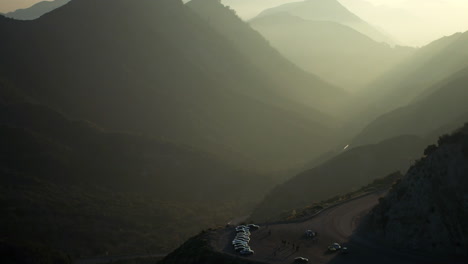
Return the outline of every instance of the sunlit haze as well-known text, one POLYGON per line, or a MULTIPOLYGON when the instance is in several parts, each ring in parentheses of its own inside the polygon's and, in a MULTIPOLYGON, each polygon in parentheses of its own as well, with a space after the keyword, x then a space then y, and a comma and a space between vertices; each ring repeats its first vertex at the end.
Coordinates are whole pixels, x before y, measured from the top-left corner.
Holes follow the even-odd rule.
MULTIPOLYGON (((418 46, 424 45, 443 36, 451 35, 456 32, 464 32, 468 27, 468 1, 462 0, 338 0, 350 10, 365 20, 376 26, 391 35, 403 45, 418 46)), ((238 15, 246 20, 250 19, 254 17, 263 10, 286 3, 293 2, 298 2, 293 0, 221 0, 224 4, 230 6, 237 11, 238 15)), ((26 8, 40 1, 41 0, 0 0, 0 12, 5 13, 9 12, 22 8, 26 8)))
MULTIPOLYGON (((350 10, 368 22, 384 30, 405 45, 418 46, 424 45, 443 36, 450 35, 456 32, 465 32, 468 28, 468 1, 462 0, 338 0, 350 10)), ((274 7, 280 4, 291 2, 299 2, 288 0, 258 0, 254 1, 240 0, 222 0, 222 2, 236 10, 239 15, 244 19, 251 19, 264 9, 274 7)))
POLYGON ((88 264, 92 263, 147 264, 309 264, 389 263, 410 264, 468 264, 468 0, 35 0, 0 0, 0 212, 0 264, 88 264))

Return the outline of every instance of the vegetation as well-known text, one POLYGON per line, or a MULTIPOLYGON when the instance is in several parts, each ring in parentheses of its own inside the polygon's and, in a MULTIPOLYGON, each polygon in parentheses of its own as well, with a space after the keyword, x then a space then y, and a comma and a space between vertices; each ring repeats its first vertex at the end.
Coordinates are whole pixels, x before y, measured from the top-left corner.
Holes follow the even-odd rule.
POLYGON ((240 170, 222 162, 210 155, 190 148, 138 135, 106 132, 87 122, 70 120, 50 108, 34 104, 23 103, 0 106, 0 204, 4 215, 0 220, 2 239, 31 242, 60 250, 75 258, 108 254, 167 253, 202 228, 224 223, 234 216, 246 214, 271 184, 267 178, 240 170), (226 184, 228 178, 236 179, 226 184), (232 199, 233 195, 238 195, 237 199, 232 199))
POLYGON ((313 168, 303 172, 284 183, 274 188, 257 207, 252 215, 253 220, 262 222, 277 219, 279 213, 291 210, 295 208, 303 208, 315 202, 319 202, 334 196, 359 190, 361 187, 371 183, 376 179, 383 177, 397 171, 405 172, 409 167, 413 161, 420 157, 425 147, 428 143, 428 140, 422 138, 411 136, 402 136, 374 145, 353 148, 343 151, 329 160, 313 168))
POLYGON ((282 215, 280 219, 287 220, 294 220, 312 216, 325 209, 329 208, 338 204, 344 203, 358 197, 378 191, 389 189, 400 182, 403 176, 400 172, 396 172, 389 175, 383 178, 377 179, 371 183, 359 189, 359 190, 342 195, 338 195, 329 199, 306 207, 302 209, 295 209, 291 211, 295 213, 286 212, 282 215))
POLYGON ((437 147, 431 146, 427 155, 410 168, 407 174, 398 184, 393 187, 387 196, 379 201, 379 205, 375 207, 361 227, 362 231, 380 239, 399 248, 408 248, 429 255, 442 256, 447 259, 457 256, 468 256, 465 239, 468 233, 466 203, 460 201, 466 200, 466 193, 468 189, 466 158, 462 153, 468 144, 468 123, 465 126, 451 134, 441 136, 437 147))

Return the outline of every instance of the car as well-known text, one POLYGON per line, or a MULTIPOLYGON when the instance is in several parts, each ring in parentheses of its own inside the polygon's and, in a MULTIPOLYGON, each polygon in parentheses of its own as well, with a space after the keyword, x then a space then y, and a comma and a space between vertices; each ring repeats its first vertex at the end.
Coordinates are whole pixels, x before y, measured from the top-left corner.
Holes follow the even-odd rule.
POLYGON ((244 240, 235 240, 234 239, 233 244, 246 244, 250 241, 244 240))
POLYGON ((251 236, 247 235, 241 234, 243 235, 237 235, 234 237, 239 238, 248 238, 251 236))
POLYGON ((231 243, 235 246, 236 245, 246 245, 249 243, 245 241, 234 241, 231 243))
POLYGON ((234 240, 233 239, 232 244, 243 243, 247 243, 250 241, 242 240, 234 240))
POLYGON ((248 227, 250 230, 257 230, 261 227, 259 225, 251 224, 249 224, 248 227))
POLYGON ((340 244, 336 243, 334 243, 328 247, 328 250, 331 252, 335 252, 341 250, 341 248, 340 244))
POLYGON ((254 251, 252 249, 248 248, 249 249, 245 249, 241 251, 240 250, 240 254, 246 256, 254 254, 254 251))
POLYGON ((302 257, 298 257, 294 259, 294 263, 307 263, 310 261, 306 258, 302 257))
POLYGON ((237 247, 248 247, 249 246, 248 243, 237 243, 232 246, 234 247, 236 248, 237 247))
POLYGON ((305 236, 309 238, 313 238, 317 236, 317 233, 312 231, 313 230, 308 230, 305 232, 305 236))
POLYGON ((238 247, 240 248, 235 248, 235 251, 240 253, 241 252, 246 250, 250 250, 250 248, 248 247, 238 247))
POLYGON ((348 247, 345 247, 343 246, 340 251, 341 254, 349 254, 349 252, 348 247))
POLYGON ((250 240, 250 238, 248 237, 236 237, 232 240, 235 241, 237 241, 242 240, 240 241, 250 240))

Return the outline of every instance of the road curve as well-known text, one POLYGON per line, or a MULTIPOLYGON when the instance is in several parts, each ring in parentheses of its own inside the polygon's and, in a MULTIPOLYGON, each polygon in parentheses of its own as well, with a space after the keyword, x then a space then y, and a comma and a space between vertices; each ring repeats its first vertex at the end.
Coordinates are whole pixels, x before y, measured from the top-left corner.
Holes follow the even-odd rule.
MULTIPOLYGON (((300 223, 277 224, 263 227, 259 230, 252 232, 250 246, 256 253, 247 258, 265 263, 278 264, 291 264, 296 257, 305 257, 309 259, 309 263, 352 263, 407 264, 422 263, 427 264, 435 261, 430 259, 403 254, 389 248, 379 246, 356 236, 355 231, 362 217, 366 214, 378 203, 378 199, 387 192, 379 192, 349 202, 324 211, 316 217, 300 223), (327 252, 327 246, 334 242, 344 244, 349 247, 349 254, 331 254, 327 252), (314 241, 304 237, 304 232, 310 229, 319 233, 318 239, 314 241)), ((235 255, 231 245, 235 230, 231 228, 222 230, 217 240, 213 242, 213 247, 217 250, 230 255, 235 255)))

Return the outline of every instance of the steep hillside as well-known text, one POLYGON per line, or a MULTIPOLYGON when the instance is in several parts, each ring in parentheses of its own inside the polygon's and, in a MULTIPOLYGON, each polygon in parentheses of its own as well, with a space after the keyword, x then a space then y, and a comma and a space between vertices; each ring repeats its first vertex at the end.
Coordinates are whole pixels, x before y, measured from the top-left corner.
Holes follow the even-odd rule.
POLYGON ((15 11, 7 13, 4 15, 7 17, 19 20, 31 20, 36 19, 45 14, 59 7, 64 5, 70 1, 71 0, 55 0, 53 1, 44 1, 37 3, 32 6, 28 8, 23 9, 19 9, 15 11))
POLYGON ((171 0, 152 1, 148 0, 131 1, 127 0, 75 0, 33 21, 17 21, 0 18, 0 29, 4 41, 0 42, 2 60, 0 68, 10 80, 25 93, 45 104, 53 106, 74 117, 86 119, 112 130, 129 131, 154 135, 223 155, 242 164, 253 164, 261 168, 275 169, 295 166, 329 148, 333 142, 329 128, 330 118, 311 108, 298 106, 295 102, 275 92, 290 86, 278 84, 268 78, 224 37, 215 32, 209 24, 180 2, 171 0))
POLYGON ((413 53, 414 49, 399 47, 393 48, 384 43, 378 43, 367 36, 345 25, 335 22, 306 20, 285 12, 265 15, 250 21, 250 25, 268 39, 270 43, 289 59, 306 70, 314 73, 335 84, 352 91, 356 91, 382 75, 413 53))
MULTIPOLYGON (((427 89, 435 91, 428 95, 421 96, 419 100, 412 103, 407 106, 397 109, 379 117, 368 125, 354 140, 355 145, 367 144, 376 142, 399 135, 403 134, 424 135, 431 134, 443 127, 447 127, 453 130, 453 126, 459 126, 465 122, 464 118, 468 113, 468 106, 465 101, 468 96, 468 91, 465 86, 468 81, 468 67, 463 70, 431 87, 427 89)), ((441 132, 447 132, 446 130, 441 132)))
POLYGON ((286 210, 298 209, 334 196, 354 191, 378 178, 384 177, 396 171, 406 171, 410 165, 411 162, 420 156, 422 151, 427 144, 425 140, 412 136, 402 136, 374 145, 363 146, 348 150, 328 161, 310 170, 303 172, 285 183, 279 185, 271 191, 256 209, 252 215, 252 219, 256 221, 264 221, 269 219, 273 219, 286 210))
POLYGON ((395 247, 424 253, 428 255, 436 254, 448 257, 452 257, 457 255, 468 256, 468 164, 468 124, 461 129, 451 135, 445 135, 440 138, 437 146, 432 145, 426 149, 424 158, 418 161, 408 172, 401 182, 394 186, 391 191, 370 214, 367 221, 363 225, 363 229, 395 247))
POLYGON ((468 33, 458 33, 451 36, 439 39, 420 49, 392 70, 375 81, 362 91, 362 97, 369 101, 380 111, 390 111, 421 99, 421 95, 427 95, 435 91, 431 87, 455 74, 464 68, 468 67, 468 33))
POLYGON ((217 32, 225 37, 254 65, 259 69, 258 73, 264 75, 278 85, 279 90, 273 91, 304 106, 320 109, 328 113, 337 113, 337 108, 349 95, 342 90, 327 83, 315 76, 302 70, 287 60, 274 49, 270 45, 265 39, 237 16, 234 11, 224 6, 218 0, 192 0, 187 5, 209 23, 217 32))
POLYGON ((71 120, 51 109, 40 105, 23 103, 0 106, 0 193, 0 208, 5 214, 0 220, 1 240, 35 243, 63 251, 75 257, 102 255, 107 251, 115 255, 143 253, 147 252, 160 253, 168 252, 202 228, 223 223, 233 216, 247 213, 273 184, 268 178, 233 167, 208 154, 180 145, 143 136, 105 131, 88 122, 71 120))
POLYGON ((305 0, 302 1, 284 4, 280 6, 265 10, 256 17, 260 17, 274 14, 286 12, 292 15, 300 17, 307 20, 322 21, 329 21, 348 26, 378 42, 385 42, 393 46, 395 43, 392 39, 381 32, 348 10, 340 3, 336 0, 305 0))
POLYGON ((162 260, 157 264, 178 264, 182 263, 193 264, 216 264, 220 263, 227 264, 265 264, 255 261, 251 261, 245 258, 241 258, 232 256, 218 252, 212 247, 211 243, 218 238, 219 233, 214 230, 207 230, 209 231, 204 231, 200 234, 191 238, 180 247, 162 260))

